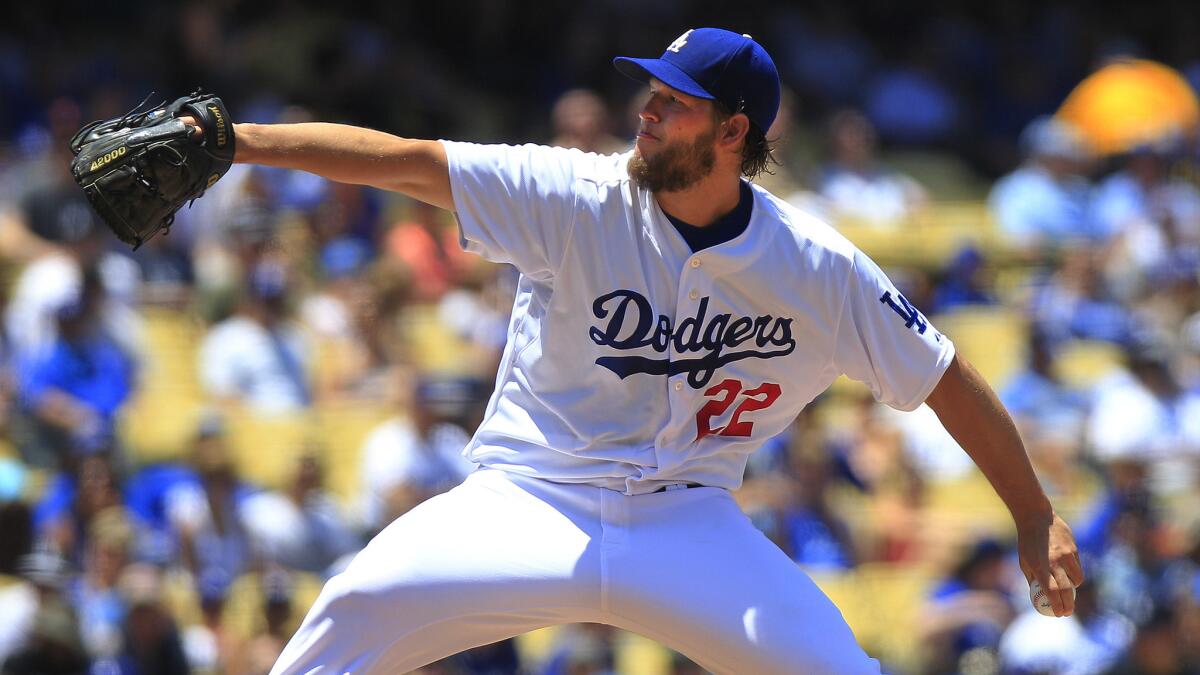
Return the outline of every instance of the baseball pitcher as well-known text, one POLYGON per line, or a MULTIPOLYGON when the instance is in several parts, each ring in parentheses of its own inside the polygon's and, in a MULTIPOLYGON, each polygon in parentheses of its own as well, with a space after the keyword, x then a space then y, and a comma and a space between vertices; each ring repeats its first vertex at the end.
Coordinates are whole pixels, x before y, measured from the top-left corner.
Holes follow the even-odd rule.
POLYGON ((843 373, 868 385, 878 400, 905 411, 927 403, 978 465, 1010 510, 1018 533, 1021 568, 1047 591, 1055 615, 1068 615, 1083 575, 1072 534, 1040 487, 1014 425, 986 382, 868 258, 829 226, 747 181, 764 168, 771 150, 765 136, 780 106, 780 79, 768 52, 748 35, 704 27, 679 35, 659 58, 617 58, 619 71, 650 86, 631 151, 605 156, 558 148, 415 140, 337 124, 234 125, 219 98, 202 98, 81 136, 76 174, 95 202, 119 216, 118 233, 136 246, 169 220, 168 208, 121 208, 121 198, 177 205, 204 192, 231 161, 308 171, 334 180, 394 190, 456 214, 464 248, 521 271, 507 343, 485 417, 465 452, 480 467, 460 486, 417 507, 380 532, 342 574, 330 579, 272 673, 395 673, 409 671, 465 649, 554 624, 597 621, 651 637, 718 673, 879 673, 879 665, 860 648, 837 608, 798 567, 751 524, 729 494, 740 485, 748 456, 843 373), (191 155, 201 164, 170 186, 154 157, 163 151, 181 167, 191 155))

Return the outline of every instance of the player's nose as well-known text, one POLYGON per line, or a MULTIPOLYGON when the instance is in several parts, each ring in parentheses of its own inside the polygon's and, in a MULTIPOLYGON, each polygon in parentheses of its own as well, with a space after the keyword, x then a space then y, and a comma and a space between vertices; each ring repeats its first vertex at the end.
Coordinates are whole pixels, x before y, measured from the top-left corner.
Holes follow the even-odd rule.
POLYGON ((658 106, 655 101, 656 97, 652 97, 646 103, 638 114, 639 119, 646 122, 658 122, 661 118, 658 106))

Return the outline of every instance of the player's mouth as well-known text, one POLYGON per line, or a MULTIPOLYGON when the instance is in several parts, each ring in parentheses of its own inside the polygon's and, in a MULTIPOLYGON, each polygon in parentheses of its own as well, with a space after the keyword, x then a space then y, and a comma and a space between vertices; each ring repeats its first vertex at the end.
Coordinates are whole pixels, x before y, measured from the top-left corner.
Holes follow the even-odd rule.
POLYGON ((658 137, 644 130, 639 130, 637 134, 637 140, 642 141, 646 140, 661 141, 658 137))

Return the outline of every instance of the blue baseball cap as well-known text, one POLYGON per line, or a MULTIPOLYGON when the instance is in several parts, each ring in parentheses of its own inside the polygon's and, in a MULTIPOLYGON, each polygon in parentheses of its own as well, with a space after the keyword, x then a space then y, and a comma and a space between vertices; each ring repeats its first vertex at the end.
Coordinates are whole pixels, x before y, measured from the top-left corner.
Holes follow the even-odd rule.
POLYGON ((731 110, 740 110, 764 133, 769 129, 777 114, 780 102, 780 79, 775 64, 764 48, 750 36, 716 28, 690 29, 672 42, 658 59, 618 57, 612 62, 619 72, 633 79, 644 82, 653 77, 673 88, 695 97, 719 101, 731 110))

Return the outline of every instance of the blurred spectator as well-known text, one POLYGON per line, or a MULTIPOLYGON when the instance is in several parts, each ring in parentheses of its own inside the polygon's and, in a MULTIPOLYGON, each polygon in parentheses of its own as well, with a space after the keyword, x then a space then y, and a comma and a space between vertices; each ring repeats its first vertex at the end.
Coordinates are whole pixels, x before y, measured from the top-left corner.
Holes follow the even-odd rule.
POLYGON ((393 259, 401 262, 409 269, 412 297, 417 302, 435 302, 467 277, 470 270, 478 265, 476 257, 464 251, 459 243, 457 225, 446 218, 441 209, 413 200, 408 203, 411 217, 394 225, 387 234, 386 250, 393 259))
POLYGON ((784 551, 801 566, 814 571, 842 571, 854 567, 858 558, 847 523, 835 512, 830 495, 832 471, 830 457, 822 450, 793 453, 790 470, 793 477, 792 499, 785 507, 780 518, 784 536, 784 551))
POLYGON ((1151 468, 1150 486, 1155 492, 1164 493, 1194 489, 1200 455, 1200 393, 1189 392, 1180 387, 1170 368, 1167 353, 1162 343, 1143 341, 1126 346, 1127 370, 1120 370, 1099 383, 1088 422, 1088 437, 1096 457, 1103 461, 1125 458, 1137 458, 1148 463, 1151 468))
POLYGON ((562 94, 553 106, 551 113, 554 136, 549 145, 603 154, 621 153, 630 148, 631 141, 617 138, 611 134, 610 116, 604 100, 593 91, 586 89, 573 89, 562 94))
POLYGON ((110 508, 121 507, 123 500, 117 470, 111 457, 104 452, 84 456, 70 462, 67 468, 55 476, 43 495, 35 510, 35 525, 37 529, 39 545, 65 557, 76 564, 82 564, 88 553, 88 537, 92 519, 110 508))
POLYGON ((815 195, 801 188, 798 176, 810 173, 813 149, 805 145, 806 138, 797 138, 805 132, 799 123, 796 96, 790 88, 784 86, 781 90, 780 106, 772 126, 767 130, 766 137, 772 148, 772 155, 777 163, 768 164, 767 170, 754 178, 753 182, 775 195, 786 200, 803 209, 803 204, 814 199, 815 195))
POLYGON ((403 397, 406 409, 371 432, 362 448, 361 480, 364 493, 362 508, 364 523, 370 532, 376 532, 416 505, 459 484, 476 467, 462 455, 470 437, 461 423, 475 400, 471 383, 457 380, 424 378, 411 386, 411 392, 403 397))
POLYGON ((299 411, 312 403, 309 380, 311 354, 304 336, 291 320, 288 304, 289 276, 278 263, 261 261, 252 271, 237 314, 213 326, 202 341, 199 357, 199 375, 208 393, 221 403, 241 403, 258 414, 277 414, 299 411))
POLYGON ((13 494, 0 494, 0 531, 5 534, 0 539, 0 578, 17 574, 19 560, 32 551, 34 542, 34 532, 32 512, 28 505, 13 494))
POLYGON ((1194 262, 1196 248, 1200 241, 1200 190, 1187 181, 1171 175, 1169 168, 1178 155, 1178 139, 1171 142, 1140 146, 1127 156, 1123 167, 1103 181, 1096 190, 1093 206, 1096 219, 1103 235, 1112 240, 1113 251, 1108 255, 1108 272, 1118 291, 1131 298, 1161 268, 1173 265, 1178 255, 1190 255, 1194 262))
POLYGON ((385 296, 385 276, 388 271, 386 263, 367 268, 367 252, 360 244, 346 244, 325 247, 320 260, 325 283, 304 299, 298 313, 315 340, 316 361, 315 388, 321 400, 350 399, 367 400, 380 398, 386 390, 395 354, 390 350, 383 330, 386 324, 395 322, 395 313, 408 294, 404 289, 398 302, 385 296))
POLYGON ((80 616, 83 641, 89 656, 94 659, 115 659, 124 647, 122 636, 128 610, 126 600, 118 586, 121 575, 129 561, 134 535, 132 527, 120 507, 109 507, 93 517, 89 524, 88 548, 81 575, 76 578, 70 589, 70 597, 80 616))
POLYGON ((1124 344, 1132 339, 1137 322, 1138 307, 1124 307, 1112 293, 1103 275, 1100 253, 1093 249, 1081 247, 1065 249, 1058 267, 1045 278, 1035 280, 1029 309, 1034 329, 1044 331, 1050 340, 1063 341, 1072 338, 1103 341, 1124 344))
POLYGON ((554 644, 542 668, 538 671, 539 675, 609 675, 613 673, 615 657, 614 652, 613 637, 615 630, 605 624, 587 623, 564 625, 557 636, 554 644))
POLYGON ((191 256, 186 244, 178 241, 178 237, 167 236, 169 233, 161 233, 139 247, 133 259, 137 264, 140 271, 141 285, 141 301, 146 304, 166 306, 178 309, 184 308, 190 300, 195 281, 191 256))
POLYGON ((140 675, 151 673, 158 675, 187 675, 190 671, 179 632, 175 621, 162 601, 160 571, 155 568, 137 564, 126 569, 121 579, 121 590, 129 606, 123 632, 123 648, 119 656, 105 665, 116 675, 140 675))
POLYGON ((951 311, 957 307, 968 305, 994 305, 998 302, 992 291, 993 281, 988 263, 981 251, 973 246, 965 246, 948 262, 933 290, 933 302, 930 308, 931 313, 941 313, 951 311))
POLYGON ((1021 167, 997 181, 989 196, 989 207, 1006 237, 1015 245, 1033 253, 1045 254, 1039 247, 1057 247, 1074 243, 1094 241, 1098 238, 1087 208, 1091 188, 1085 176, 1086 151, 1078 132, 1066 122, 1048 117, 1039 117, 1029 124, 1021 134, 1020 145, 1025 161, 1021 167))
MULTIPOLYGON (((69 173, 70 154, 68 141, 85 120, 79 103, 68 96, 57 96, 45 106, 45 120, 29 124, 20 135, 15 152, 9 158, 0 153, 0 260, 26 262, 57 252, 61 243, 71 239, 70 233, 78 233, 80 223, 91 219, 91 213, 76 209, 81 204, 87 209, 86 201, 78 191, 69 173), (57 198, 67 203, 63 209, 52 208, 57 198)), ((0 148, 6 139, 0 139, 0 148)))
MULTIPOLYGON (((328 274, 333 271, 342 275, 354 274, 361 275, 373 260, 377 252, 375 243, 382 235, 381 212, 382 208, 380 192, 367 187, 330 182, 327 189, 328 194, 317 201, 310 219, 314 239, 315 253, 323 273, 328 274)), ((306 263, 309 256, 305 256, 299 263, 306 263)))
POLYGON ((1048 483, 1047 488, 1057 493, 1069 493, 1075 485, 1088 401, 1083 392, 1073 390, 1062 381, 1055 369, 1055 347, 1044 333, 1035 329, 1028 332, 1024 364, 999 390, 1000 399, 1013 418, 1036 468, 1048 483))
POLYGON ((224 592, 239 576, 257 565, 256 549, 245 524, 244 505, 254 491, 238 477, 227 444, 223 422, 218 418, 205 418, 201 423, 191 444, 190 460, 198 480, 178 482, 165 497, 167 517, 178 540, 181 558, 201 595, 223 596, 224 592))
POLYGON ((483 675, 498 675, 519 672, 520 668, 519 656, 512 638, 468 650, 447 658, 442 662, 453 672, 483 675))
POLYGON ((1034 433, 1034 428, 1048 428, 1060 423, 1078 427, 1085 411, 1086 400, 1081 393, 1070 389, 1059 377, 1054 367, 1056 356, 1056 345, 1043 331, 1030 330, 1027 337, 1024 365, 1002 387, 999 393, 1001 400, 1022 431, 1034 433))
POLYGON ((1167 540, 1167 526, 1152 500, 1132 494, 1109 493, 1100 505, 1096 518, 1082 529, 1089 535, 1088 545, 1096 552, 1089 555, 1098 604, 1103 610, 1113 612, 1139 625, 1150 619, 1159 609, 1172 607, 1175 590, 1172 575, 1174 561, 1167 540))
POLYGON ((1191 391, 1200 391, 1200 311, 1196 311, 1181 322, 1179 333, 1180 345, 1180 351, 1175 370, 1183 387, 1191 391))
POLYGON ((1193 661, 1189 662, 1183 651, 1183 642, 1177 626, 1175 613, 1169 609, 1163 608, 1157 611, 1138 628, 1136 636, 1128 653, 1113 669, 1107 671, 1108 675, 1192 675, 1200 668, 1200 663, 1193 661))
POLYGON ((245 640, 225 619, 225 611, 229 597, 230 585, 224 580, 211 576, 202 580, 197 590, 200 613, 200 621, 185 628, 181 635, 182 647, 188 664, 195 673, 246 673, 248 657, 245 640))
POLYGON ((828 140, 831 158, 817 179, 817 190, 829 203, 833 217, 884 226, 898 224, 922 206, 927 200, 924 190, 911 178, 883 167, 877 156, 878 141, 875 129, 868 117, 855 110, 842 110, 832 116, 828 124, 828 140))
POLYGON ((278 217, 268 201, 262 177, 251 166, 234 164, 226 175, 190 207, 179 211, 170 236, 172 246, 184 241, 190 254, 195 288, 200 300, 210 302, 223 293, 236 292, 257 261, 264 257, 273 245, 278 217))
POLYGON ((1069 617, 1047 617, 1028 606, 1010 625, 1001 639, 999 650, 1002 664, 1001 672, 1007 675, 1096 675, 1107 672, 1128 646, 1133 637, 1134 628, 1131 622, 1117 614, 1100 610, 1097 604, 1095 583, 1086 583, 1077 589, 1074 614, 1069 617))
POLYGON ((89 663, 80 634, 77 615, 63 592, 70 579, 70 567, 64 559, 53 552, 39 551, 22 557, 18 564, 18 570, 30 593, 14 598, 20 602, 0 606, 6 610, 4 618, 11 622, 5 626, 11 630, 7 654, 0 652, 0 657, 5 657, 0 669, 5 674, 23 675, 82 674, 87 672, 89 663))
MULTIPOLYGON (((3 321, 0 321, 0 444, 4 444, 9 438, 11 434, 11 427, 16 397, 17 379, 12 351, 3 321)), ((7 298, 5 291, 0 290, 0 316, 3 316, 7 298)))
POLYGON ((787 73, 800 89, 801 96, 818 104, 846 105, 860 96, 862 83, 870 76, 876 64, 875 46, 854 16, 854 12, 846 7, 831 4, 808 7, 783 6, 775 15, 771 25, 772 47, 781 71, 787 73))
POLYGON ((437 319, 463 341, 464 353, 459 357, 456 372, 464 372, 477 377, 490 380, 499 367, 508 336, 508 325, 516 283, 516 273, 510 266, 489 265, 479 270, 443 296, 437 307, 437 319))
POLYGON ((85 653, 79 635, 78 621, 72 609, 64 600, 54 600, 39 605, 28 638, 24 646, 9 656, 0 669, 6 675, 86 675, 89 671, 90 662, 85 653))
POLYGON ((12 582, 0 586, 0 665, 27 642, 39 608, 43 603, 62 600, 61 594, 69 572, 67 564, 60 556, 46 551, 31 552, 27 551, 14 562, 14 567, 4 572, 13 574, 12 582))
POLYGON ((51 466, 63 461, 63 452, 89 452, 112 445, 115 434, 115 419, 122 405, 132 394, 136 364, 130 354, 103 329, 100 316, 104 306, 104 290, 95 269, 85 269, 79 292, 63 298, 57 309, 54 335, 45 349, 27 355, 24 367, 21 396, 33 419, 35 434, 23 447, 26 461, 37 466, 51 466))
MULTIPOLYGON (((868 541, 863 553, 864 560, 893 563, 924 561, 929 554, 923 523, 927 482, 942 476, 933 463, 923 464, 905 437, 907 431, 895 422, 906 418, 890 414, 891 408, 877 406, 870 392, 863 389, 854 402, 853 414, 843 435, 831 440, 830 449, 845 465, 843 469, 852 482, 866 493, 870 515, 866 532, 861 533, 868 541)), ((930 409, 924 409, 933 420, 930 424, 936 424, 936 417, 930 409)), ((955 446, 957 455, 965 454, 955 446)))
POLYGON ((107 249, 112 235, 99 221, 67 170, 68 162, 62 157, 62 164, 56 168, 55 180, 30 191, 20 203, 20 208, 10 213, 12 222, 5 223, 5 229, 26 228, 38 245, 23 244, 22 249, 37 251, 15 279, 5 316, 7 336, 18 359, 36 355, 51 343, 55 335, 55 315, 58 309, 80 293, 86 274, 98 274, 105 292, 104 304, 99 317, 105 331, 132 354, 140 347, 140 321, 131 306, 138 300, 140 279, 136 264, 126 255, 107 249))
POLYGON ((957 673, 961 667, 960 660, 976 652, 994 654, 999 644, 1000 636, 1014 617, 1014 609, 1007 595, 1016 571, 1005 547, 992 539, 980 539, 969 545, 948 576, 933 588, 921 612, 920 630, 923 649, 927 657, 926 673, 957 673))
POLYGON ((362 545, 342 515, 340 507, 324 488, 324 470, 320 459, 312 451, 306 451, 297 459, 293 476, 283 492, 261 492, 246 499, 243 508, 247 527, 264 559, 290 569, 319 574, 329 577, 338 572, 348 563, 348 557, 358 551, 362 545))
POLYGON ((937 74, 932 45, 919 40, 912 43, 910 58, 906 62, 884 65, 866 85, 864 109, 872 122, 889 141, 912 145, 945 143, 957 133, 960 122, 960 104, 954 93, 937 74))
POLYGON ((270 671, 296 627, 291 622, 293 606, 294 582, 289 572, 276 568, 265 571, 261 578, 262 604, 264 619, 264 625, 262 631, 249 639, 245 647, 248 671, 252 673, 265 673, 270 671))

